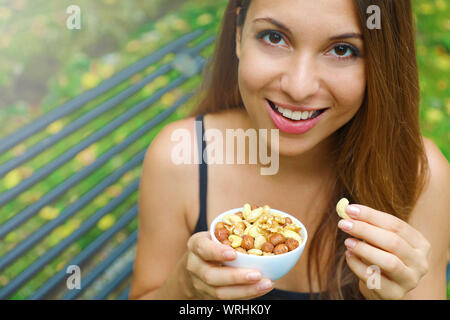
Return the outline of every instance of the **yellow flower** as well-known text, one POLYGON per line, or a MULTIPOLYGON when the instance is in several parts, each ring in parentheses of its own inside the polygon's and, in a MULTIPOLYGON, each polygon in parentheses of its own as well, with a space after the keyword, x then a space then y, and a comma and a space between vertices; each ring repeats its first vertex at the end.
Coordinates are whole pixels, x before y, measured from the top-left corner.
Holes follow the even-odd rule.
POLYGON ((204 14, 203 14, 197 18, 197 23, 200 25, 205 25, 210 24, 213 20, 212 14, 206 13, 204 14))
POLYGON ((46 220, 52 220, 56 218, 59 214, 60 213, 59 209, 53 207, 47 206, 41 210, 39 214, 40 216, 41 217, 46 220))
POLYGON ((154 83, 156 87, 160 88, 162 87, 166 87, 169 83, 170 81, 169 76, 160 76, 154 80, 153 83, 154 83))
POLYGON ((172 106, 176 101, 176 95, 174 93, 170 92, 168 93, 167 93, 161 98, 161 102, 165 104, 165 105, 172 106))
POLYGON ((22 144, 20 144, 18 145, 12 149, 13 154, 17 157, 24 153, 26 151, 26 147, 22 144))
POLYGON ((421 13, 426 14, 431 14, 433 11, 433 6, 429 3, 422 3, 419 9, 421 13))
POLYGON ((446 1, 441 0, 437 0, 436 3, 437 8, 440 10, 445 10, 447 7, 446 3, 444 2, 446 1))
POLYGON ((430 122, 438 122, 442 120, 443 118, 443 114, 441 110, 433 108, 432 108, 428 110, 426 114, 427 118, 430 122))
POLYGON ((97 225, 99 229, 104 230, 104 231, 110 228, 115 222, 115 218, 111 214, 107 214, 101 219, 100 220, 97 225))
POLYGON ((114 72, 114 68, 112 66, 108 65, 102 65, 101 67, 100 65, 99 72, 100 76, 105 79, 110 77, 112 76, 114 72))
POLYGON ((64 126, 64 125, 63 121, 59 120, 58 120, 49 125, 46 130, 47 130, 47 132, 51 134, 55 134, 62 130, 64 126))
POLYGON ((180 19, 176 19, 173 23, 174 29, 180 31, 184 31, 189 30, 189 26, 185 21, 180 19))
POLYGON ((99 77, 95 74, 91 72, 88 72, 82 76, 81 83, 83 88, 86 89, 90 89, 96 87, 100 81, 99 77))
POLYGON ((122 193, 123 187, 119 185, 113 185, 106 189, 105 192, 111 197, 116 197, 120 195, 122 193))
POLYGON ((89 165, 90 164, 96 160, 96 146, 94 145, 92 145, 86 149, 82 151, 75 157, 77 161, 85 166, 89 165))
POLYGON ((6 175, 4 180, 4 184, 6 187, 6 188, 10 189, 12 188, 21 182, 22 178, 19 171, 17 169, 10 172, 6 175))

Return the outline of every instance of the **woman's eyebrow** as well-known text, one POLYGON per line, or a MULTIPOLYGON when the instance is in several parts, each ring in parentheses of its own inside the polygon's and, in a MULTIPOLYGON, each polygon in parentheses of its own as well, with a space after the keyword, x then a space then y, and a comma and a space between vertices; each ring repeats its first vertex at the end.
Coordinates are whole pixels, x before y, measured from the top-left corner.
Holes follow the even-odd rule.
MULTIPOLYGON (((257 22, 266 21, 289 33, 292 35, 293 34, 289 28, 280 22, 272 18, 268 17, 263 17, 265 18, 257 18, 252 22, 257 22)), ((329 38, 329 41, 346 39, 351 38, 363 39, 363 38, 362 34, 354 32, 348 32, 350 33, 346 33, 339 35, 333 36, 329 38)))

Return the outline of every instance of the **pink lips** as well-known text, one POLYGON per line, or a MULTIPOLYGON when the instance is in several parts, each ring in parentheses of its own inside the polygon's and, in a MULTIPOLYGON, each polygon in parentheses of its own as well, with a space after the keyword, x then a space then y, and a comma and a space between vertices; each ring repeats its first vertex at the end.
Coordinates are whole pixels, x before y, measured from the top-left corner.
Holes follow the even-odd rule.
POLYGON ((312 119, 296 121, 288 119, 283 116, 277 112, 273 110, 269 102, 266 99, 267 108, 272 119, 276 127, 283 132, 294 134, 303 134, 307 132, 313 128, 319 121, 325 113, 326 111, 321 113, 320 115, 312 119))

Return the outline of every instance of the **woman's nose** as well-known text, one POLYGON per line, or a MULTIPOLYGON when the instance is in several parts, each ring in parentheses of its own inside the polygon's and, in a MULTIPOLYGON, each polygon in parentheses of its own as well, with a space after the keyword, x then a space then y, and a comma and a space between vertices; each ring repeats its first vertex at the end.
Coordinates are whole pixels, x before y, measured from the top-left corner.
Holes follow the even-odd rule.
POLYGON ((288 65, 281 78, 280 84, 281 90, 291 97, 293 101, 303 101, 317 92, 320 86, 318 71, 312 59, 307 57, 303 57, 288 65))

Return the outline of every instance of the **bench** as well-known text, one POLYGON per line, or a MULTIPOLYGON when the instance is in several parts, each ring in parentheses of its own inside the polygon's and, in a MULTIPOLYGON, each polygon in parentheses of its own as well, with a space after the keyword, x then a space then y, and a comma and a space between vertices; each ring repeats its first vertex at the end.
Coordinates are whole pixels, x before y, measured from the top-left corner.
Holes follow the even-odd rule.
POLYGON ((130 170, 139 173, 149 141, 140 148, 129 149, 139 138, 153 131, 153 137, 178 109, 189 101, 195 94, 194 89, 177 99, 170 108, 159 110, 152 119, 127 136, 122 133, 119 139, 115 134, 131 121, 135 121, 144 111, 148 110, 166 94, 178 89, 195 75, 200 75, 207 60, 201 55, 203 49, 214 43, 215 37, 203 37, 204 30, 198 30, 183 36, 109 78, 96 87, 59 106, 16 132, 0 139, 0 155, 9 152, 25 141, 38 137, 51 124, 80 112, 81 108, 87 104, 98 101, 99 103, 83 114, 78 115, 57 132, 35 142, 16 156, 0 165, 0 179, 58 145, 62 145, 74 134, 83 136, 81 141, 65 149, 53 159, 43 156, 44 164, 16 185, 0 194, 0 208, 9 208, 13 215, 0 225, 0 273, 3 277, 0 289, 0 299, 84 299, 83 294, 91 293, 87 299, 128 299, 137 235, 137 217, 138 209, 136 197, 139 184, 139 178, 130 181, 123 179, 130 170), (64 173, 67 165, 101 139, 117 140, 111 148, 101 153, 96 159, 92 159, 46 193, 38 196, 21 209, 12 203, 24 196, 29 189, 56 180, 52 176, 58 169, 64 173), (95 131, 83 129, 92 121, 106 116, 142 89, 152 84, 158 77, 176 72, 179 76, 150 96, 137 103, 95 131), (95 181, 90 189, 78 190, 58 213, 52 212, 51 205, 81 183, 86 182, 88 178, 95 181), (96 199, 103 199, 104 203, 94 213, 75 219, 81 211, 91 207, 96 199), (21 231, 33 217, 43 224, 23 237, 21 231), (114 161, 119 166, 105 177, 95 178, 97 174, 105 165, 114 161), (132 78, 132 84, 112 96, 107 94, 113 89, 120 87, 132 78), (43 210, 49 210, 50 218, 42 223, 40 216, 43 210), (56 243, 53 234, 57 229, 64 237, 56 243), (65 258, 57 267, 47 267, 56 259, 65 258), (126 184, 118 190, 110 188, 120 180, 126 184), (7 238, 22 237, 17 243, 8 243, 7 238), (97 236, 93 238, 85 238, 94 228, 97 236), (126 208, 119 208, 133 195, 126 208), (102 232, 97 231, 100 221, 104 226, 102 232), (170 62, 164 62, 167 57, 174 57, 170 62), (23 259, 19 268, 14 264, 23 259), (117 216, 108 215, 113 211, 117 216), (121 160, 120 155, 129 160, 121 160), (100 197, 107 192, 105 198, 100 197))

